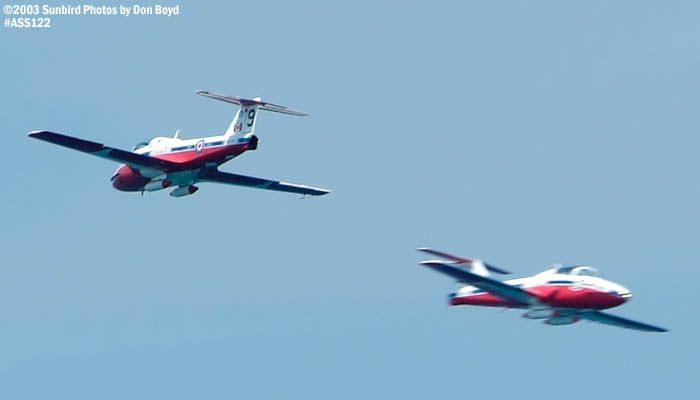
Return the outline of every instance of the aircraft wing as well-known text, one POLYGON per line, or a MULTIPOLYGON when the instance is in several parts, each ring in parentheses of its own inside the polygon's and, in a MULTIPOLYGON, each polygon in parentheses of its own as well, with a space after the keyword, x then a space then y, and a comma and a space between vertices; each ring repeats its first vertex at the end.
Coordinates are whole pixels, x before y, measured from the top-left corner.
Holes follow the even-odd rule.
POLYGON ((589 311, 591 312, 578 313, 582 318, 601 323, 626 328, 649 332, 667 332, 667 329, 632 320, 598 311, 589 311))
POLYGON ((85 140, 48 131, 35 131, 28 134, 30 137, 100 157, 106 159, 127 164, 137 169, 148 168, 166 172, 176 171, 182 169, 180 164, 173 162, 143 155, 131 152, 106 146, 100 143, 85 140))
POLYGON ((427 266, 438 272, 445 274, 454 278, 461 282, 475 286, 486 291, 497 295, 504 298, 516 301, 525 305, 536 304, 540 303, 538 297, 518 287, 490 278, 475 274, 460 267, 456 263, 452 263, 434 260, 422 261, 421 265, 427 266))
POLYGON ((228 184, 255 188, 286 192, 297 193, 304 195, 319 196, 331 193, 328 190, 302 185, 288 183, 260 178, 230 173, 226 173, 215 169, 206 169, 200 175, 198 180, 211 182, 228 184))

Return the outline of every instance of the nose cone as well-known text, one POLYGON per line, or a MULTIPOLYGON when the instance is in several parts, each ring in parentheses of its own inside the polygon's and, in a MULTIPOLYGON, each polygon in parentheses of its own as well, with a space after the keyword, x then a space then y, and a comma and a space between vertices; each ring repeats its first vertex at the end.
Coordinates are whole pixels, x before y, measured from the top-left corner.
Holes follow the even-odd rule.
POLYGON ((142 177, 138 172, 134 171, 127 165, 122 165, 111 178, 112 186, 116 189, 122 191, 139 191, 149 180, 149 179, 142 177))
POLYGON ((451 305, 457 305, 457 303, 455 299, 457 297, 457 293, 453 292, 448 294, 448 303, 451 305))
POLYGON ((111 177, 112 186, 116 189, 122 191, 134 191, 139 189, 129 184, 129 178, 123 177, 117 173, 111 177))
POLYGON ((622 302, 625 302, 631 299, 632 295, 630 290, 626 288, 619 285, 617 285, 616 289, 617 295, 621 298, 622 302))
POLYGON ((122 190, 123 184, 121 181, 120 176, 118 173, 115 173, 110 179, 114 188, 118 190, 122 190))

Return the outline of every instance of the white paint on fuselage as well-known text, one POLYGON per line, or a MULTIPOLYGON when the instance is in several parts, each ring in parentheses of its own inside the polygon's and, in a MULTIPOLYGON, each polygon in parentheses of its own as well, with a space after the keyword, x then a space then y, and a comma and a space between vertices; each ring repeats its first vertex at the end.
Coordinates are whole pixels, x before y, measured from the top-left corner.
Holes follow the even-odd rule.
POLYGON ((146 146, 134 150, 135 153, 140 154, 148 153, 148 155, 153 156, 182 151, 192 150, 196 146, 198 142, 203 141, 204 147, 208 144, 219 142, 222 144, 231 144, 235 143, 240 139, 233 136, 221 135, 188 139, 183 139, 171 137, 156 137, 150 140, 146 146), (187 149, 179 149, 185 147, 187 149))

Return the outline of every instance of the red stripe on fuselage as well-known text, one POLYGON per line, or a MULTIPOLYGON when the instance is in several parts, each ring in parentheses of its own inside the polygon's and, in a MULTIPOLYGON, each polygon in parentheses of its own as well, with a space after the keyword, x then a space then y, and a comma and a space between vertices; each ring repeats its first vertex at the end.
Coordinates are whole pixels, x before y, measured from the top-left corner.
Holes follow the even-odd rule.
POLYGON ((235 157, 246 151, 248 147, 248 143, 239 143, 239 144, 216 146, 217 147, 205 147, 199 152, 193 149, 169 153, 163 153, 151 157, 179 163, 186 164, 188 169, 192 169, 204 166, 205 163, 213 162, 222 163, 230 156, 235 157))
MULTIPOLYGON (((540 298, 541 303, 554 307, 588 309, 604 309, 617 306, 625 302, 625 299, 614 293, 606 292, 592 288, 584 287, 580 288, 570 285, 541 285, 524 289, 540 298)), ((481 292, 481 293, 461 295, 450 298, 450 305, 471 305, 490 306, 511 307, 522 306, 522 304, 503 298, 488 292, 481 292)))
POLYGON ((554 307, 571 308, 596 309, 604 309, 617 306, 625 302, 625 299, 617 294, 588 287, 578 287, 571 285, 541 285, 526 289, 540 298, 542 302, 554 307))
POLYGON ((479 293, 452 297, 449 300, 451 305, 472 305, 502 307, 514 307, 523 306, 523 304, 502 298, 494 294, 486 292, 479 293))

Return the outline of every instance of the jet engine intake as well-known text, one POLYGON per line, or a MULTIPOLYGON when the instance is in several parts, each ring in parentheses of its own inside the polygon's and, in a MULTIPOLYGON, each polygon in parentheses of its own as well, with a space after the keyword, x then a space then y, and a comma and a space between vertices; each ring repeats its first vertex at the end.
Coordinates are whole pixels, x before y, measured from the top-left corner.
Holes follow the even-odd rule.
POLYGON ((560 316, 552 317, 544 321, 546 324, 554 326, 565 325, 572 324, 579 321, 580 319, 581 318, 575 315, 567 315, 565 316, 560 316))
POLYGON ((171 192, 170 191, 170 196, 177 197, 181 197, 193 194, 194 193, 199 189, 197 186, 191 185, 187 185, 189 186, 180 186, 171 192))
POLYGON ((521 316, 528 319, 544 319, 556 316, 556 311, 555 311, 551 309, 545 309, 535 309, 528 311, 521 316))
POLYGON ((153 180, 149 182, 144 186, 144 190, 149 192, 154 191, 160 190, 166 188, 170 186, 172 182, 170 180, 166 179, 161 179, 159 180, 153 180))

